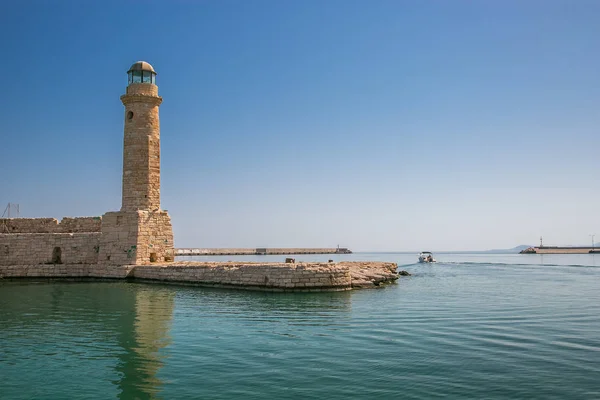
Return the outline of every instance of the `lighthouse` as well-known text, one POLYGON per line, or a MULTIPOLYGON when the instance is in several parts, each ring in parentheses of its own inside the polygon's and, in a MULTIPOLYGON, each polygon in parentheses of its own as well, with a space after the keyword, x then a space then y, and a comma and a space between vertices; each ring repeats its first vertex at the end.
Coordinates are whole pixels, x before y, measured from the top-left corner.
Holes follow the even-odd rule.
POLYGON ((159 107, 163 100, 158 94, 158 88, 155 83, 156 73, 151 65, 146 62, 140 61, 133 64, 128 72, 128 84, 125 94, 120 97, 125 108, 124 123, 123 170, 122 203, 121 211, 150 210, 160 210, 160 140, 159 107))
POLYGON ((160 138, 159 107, 162 102, 156 83, 156 72, 150 64, 144 61, 138 61, 131 66, 127 72, 128 79, 125 93, 120 98, 124 106, 123 170, 122 179, 122 202, 120 211, 105 213, 102 219, 102 233, 99 249, 99 261, 113 265, 132 264, 143 264, 173 261, 173 235, 171 222, 168 213, 160 209, 160 138))

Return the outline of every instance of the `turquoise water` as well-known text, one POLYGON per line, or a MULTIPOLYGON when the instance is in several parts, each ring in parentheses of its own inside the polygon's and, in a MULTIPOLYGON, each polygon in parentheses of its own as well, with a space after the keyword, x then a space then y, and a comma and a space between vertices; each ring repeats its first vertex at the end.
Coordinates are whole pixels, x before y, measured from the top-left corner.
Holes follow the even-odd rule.
MULTIPOLYGON (((600 399, 600 255, 543 255, 436 254, 439 264, 415 265, 416 254, 361 254, 332 256, 296 256, 303 260, 350 259, 391 260, 414 275, 382 289, 332 293, 268 293, 118 282, 46 282, 16 281, 0 283, 0 399, 122 398, 205 399, 386 399, 475 398, 498 399, 600 399)), ((256 258, 280 261, 282 256, 256 258)))

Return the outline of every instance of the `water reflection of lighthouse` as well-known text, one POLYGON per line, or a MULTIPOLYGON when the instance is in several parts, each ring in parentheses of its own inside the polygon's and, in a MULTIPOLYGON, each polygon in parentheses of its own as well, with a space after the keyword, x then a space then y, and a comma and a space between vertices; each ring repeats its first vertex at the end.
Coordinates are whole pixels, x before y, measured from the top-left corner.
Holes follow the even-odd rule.
POLYGON ((157 376, 166 356, 163 349, 172 342, 169 334, 174 305, 175 292, 169 288, 158 288, 154 286, 135 286, 134 293, 134 312, 123 312, 121 316, 123 327, 119 335, 118 342, 123 351, 119 358, 118 364, 116 368, 120 375, 120 380, 116 383, 120 390, 119 398, 125 399, 146 398, 153 397, 161 390, 162 382, 157 376))

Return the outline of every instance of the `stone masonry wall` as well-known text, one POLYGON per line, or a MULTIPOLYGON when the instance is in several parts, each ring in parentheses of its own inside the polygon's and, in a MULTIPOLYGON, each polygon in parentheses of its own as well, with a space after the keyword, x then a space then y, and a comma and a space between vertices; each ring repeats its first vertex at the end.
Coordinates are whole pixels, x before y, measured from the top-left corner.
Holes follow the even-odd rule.
POLYGON ((166 211, 143 211, 139 210, 137 213, 139 218, 138 223, 139 229, 138 233, 137 256, 137 264, 145 264, 155 262, 169 262, 174 261, 174 241, 171 221, 170 217, 166 211))
POLYGON ((0 234, 0 265, 12 265, 43 264, 56 262, 77 264, 82 263, 96 263, 98 259, 98 249, 100 233, 91 232, 89 233, 32 233, 0 234))
POLYGON ((173 233, 170 218, 166 211, 148 211, 139 210, 132 212, 110 212, 103 215, 102 234, 100 241, 99 262, 114 265, 147 264, 153 262, 168 262, 174 260, 173 239, 173 233))
POLYGON ((153 282, 166 282, 260 290, 287 291, 330 291, 349 290, 355 288, 371 288, 396 281, 398 277, 396 263, 370 262, 319 263, 300 263, 294 264, 278 263, 189 262, 181 263, 118 266, 101 264, 16 265, 6 266, 0 265, 0 278, 64 278, 68 279, 92 277, 97 278, 125 278, 153 282))
POLYGON ((130 265, 136 263, 138 228, 137 224, 138 218, 137 212, 108 212, 103 215, 102 222, 102 233, 100 238, 98 262, 103 264, 116 265, 130 265))
POLYGON ((351 276, 348 268, 329 264, 280 264, 272 263, 268 264, 214 263, 192 263, 187 265, 183 264, 172 265, 114 266, 89 264, 37 265, 0 266, 0 278, 84 278, 88 277, 105 278, 132 278, 153 281, 184 283, 192 283, 204 285, 234 287, 250 289, 285 290, 347 290, 351 288, 351 276))
POLYGON ((55 279, 66 278, 64 279, 81 278, 118 278, 122 279, 127 278, 134 266, 114 266, 91 264, 68 264, 52 265, 46 264, 44 265, 36 264, 34 265, 16 265, 6 266, 0 265, 0 279, 22 278, 55 279))
POLYGON ((101 232, 101 217, 78 217, 74 218, 68 217, 64 217, 59 224, 62 233, 67 233, 90 232, 101 232))
POLYGON ((226 286, 246 288, 310 290, 346 290, 351 288, 351 275, 348 267, 325 263, 309 263, 289 264, 267 263, 230 263, 180 263, 163 266, 137 266, 132 272, 134 278, 139 279, 178 282, 200 283, 204 285, 226 286))
POLYGON ((54 218, 22 218, 0 219, 0 233, 69 233, 92 232, 101 232, 101 217, 78 217, 74 218, 68 217, 64 217, 60 222, 54 218))
POLYGON ((158 88, 155 84, 141 83, 132 83, 127 88, 127 93, 121 97, 125 110, 123 157, 123 171, 122 204, 121 211, 150 210, 154 211, 160 209, 160 134, 159 109, 162 99, 158 94, 158 88))

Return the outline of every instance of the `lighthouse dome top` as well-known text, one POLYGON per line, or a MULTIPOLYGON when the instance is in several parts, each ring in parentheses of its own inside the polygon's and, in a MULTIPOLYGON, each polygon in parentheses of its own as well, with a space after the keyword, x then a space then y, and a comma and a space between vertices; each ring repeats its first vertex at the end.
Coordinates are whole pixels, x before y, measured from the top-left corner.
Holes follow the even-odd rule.
POLYGON ((156 73, 153 67, 148 62, 142 61, 137 61, 137 62, 133 64, 130 68, 128 72, 135 71, 150 71, 156 73))
POLYGON ((128 71, 128 84, 137 83, 144 83, 155 84, 156 73, 154 69, 148 62, 142 61, 138 61, 132 65, 128 71))

